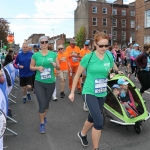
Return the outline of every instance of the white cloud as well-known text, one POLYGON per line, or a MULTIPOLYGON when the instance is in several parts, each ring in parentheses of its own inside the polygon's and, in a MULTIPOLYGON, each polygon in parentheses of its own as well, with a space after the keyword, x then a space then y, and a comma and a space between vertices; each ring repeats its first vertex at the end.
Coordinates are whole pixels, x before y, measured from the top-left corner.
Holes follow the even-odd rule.
POLYGON ((128 4, 134 2, 136 0, 128 0, 124 1, 124 4, 128 4))
POLYGON ((14 18, 31 18, 29 15, 25 14, 19 14, 14 18))

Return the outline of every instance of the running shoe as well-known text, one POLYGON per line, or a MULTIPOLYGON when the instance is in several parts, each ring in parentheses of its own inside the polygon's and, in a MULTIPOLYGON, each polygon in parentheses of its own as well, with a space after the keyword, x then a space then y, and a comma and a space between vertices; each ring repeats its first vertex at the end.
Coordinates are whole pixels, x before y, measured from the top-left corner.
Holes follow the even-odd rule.
POLYGON ((77 92, 79 94, 81 94, 81 89, 78 89, 77 92))
POLYGON ((27 95, 28 100, 31 100, 31 96, 30 93, 28 94, 27 95))
POLYGON ((57 97, 53 97, 53 101, 57 101, 57 97))
POLYGON ((65 96, 64 90, 62 93, 63 93, 63 96, 65 96))
POLYGON ((80 131, 79 133, 78 131, 78 134, 77 134, 80 140, 81 140, 81 144, 84 146, 88 146, 87 135, 86 136, 82 136, 80 131))
POLYGON ((89 110, 85 102, 84 101, 84 106, 83 107, 84 111, 89 111, 89 110))
POLYGON ((99 150, 99 148, 95 148, 97 149, 93 149, 95 150, 99 150))
POLYGON ((60 93, 60 98, 64 98, 63 92, 60 93))
POLYGON ((42 134, 46 133, 45 125, 44 124, 40 124, 40 127, 39 132, 42 134))
POLYGON ((23 98, 23 103, 26 103, 26 98, 23 98))
POLYGON ((45 116, 44 118, 44 125, 48 124, 47 123, 47 120, 45 116))

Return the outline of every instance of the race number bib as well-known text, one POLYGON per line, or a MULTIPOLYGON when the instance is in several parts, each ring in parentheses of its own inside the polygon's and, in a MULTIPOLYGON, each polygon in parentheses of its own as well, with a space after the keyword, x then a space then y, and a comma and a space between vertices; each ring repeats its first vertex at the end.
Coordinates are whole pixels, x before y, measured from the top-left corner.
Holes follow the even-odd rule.
POLYGON ((78 58, 74 57, 72 57, 72 61, 74 62, 78 62, 78 58))
POLYGON ((3 136, 6 129, 6 117, 2 110, 0 110, 0 138, 3 136))
POLYGON ((48 79, 52 78, 51 77, 51 69, 49 68, 44 68, 44 71, 40 73, 41 77, 41 80, 48 79))
POLYGON ((107 91, 107 81, 109 81, 105 78, 103 79, 95 79, 95 86, 94 90, 95 94, 98 94, 103 93, 107 91))

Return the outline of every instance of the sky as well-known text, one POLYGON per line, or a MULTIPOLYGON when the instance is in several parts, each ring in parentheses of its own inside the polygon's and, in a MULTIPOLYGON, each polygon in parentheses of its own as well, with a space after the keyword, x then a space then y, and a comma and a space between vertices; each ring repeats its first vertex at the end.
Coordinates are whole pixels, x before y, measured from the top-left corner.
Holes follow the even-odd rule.
MULTIPOLYGON (((0 18, 5 18, 10 24, 10 32, 14 32, 15 44, 20 44, 21 46, 24 41, 24 39, 28 39, 32 34, 37 33, 43 33, 47 36, 51 37, 62 34, 62 33, 66 34, 67 38, 72 38, 74 35, 74 10, 76 9, 77 5, 77 0, 11 0, 0 0, 0 18), (42 18, 51 18, 49 19, 41 19, 42 18), (66 18, 70 18, 71 19, 66 19, 66 18), (27 18, 29 19, 24 19, 27 18)), ((124 0, 124 4, 125 3, 133 2, 135 0, 124 0)), ((113 2, 113 0, 109 0, 109 2, 113 2)))

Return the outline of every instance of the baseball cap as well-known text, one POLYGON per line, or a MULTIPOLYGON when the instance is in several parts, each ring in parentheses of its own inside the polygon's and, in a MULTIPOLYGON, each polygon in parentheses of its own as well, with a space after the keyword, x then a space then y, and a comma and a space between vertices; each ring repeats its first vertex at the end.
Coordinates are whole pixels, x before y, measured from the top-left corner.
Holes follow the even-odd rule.
POLYGON ((86 42, 83 44, 88 45, 90 44, 89 41, 84 41, 86 42))
POLYGON ((136 43, 133 45, 133 47, 138 46, 140 45, 136 43))
POLYGON ((120 85, 126 85, 130 83, 125 80, 126 79, 120 78, 117 83, 120 85))
POLYGON ((118 84, 114 84, 112 87, 113 90, 115 88, 120 89, 120 86, 118 84))
POLYGON ((74 40, 76 39, 70 39, 70 43, 74 44, 78 43, 74 40))

